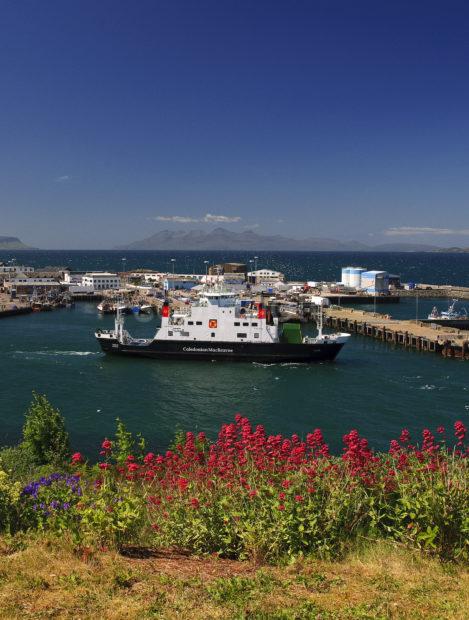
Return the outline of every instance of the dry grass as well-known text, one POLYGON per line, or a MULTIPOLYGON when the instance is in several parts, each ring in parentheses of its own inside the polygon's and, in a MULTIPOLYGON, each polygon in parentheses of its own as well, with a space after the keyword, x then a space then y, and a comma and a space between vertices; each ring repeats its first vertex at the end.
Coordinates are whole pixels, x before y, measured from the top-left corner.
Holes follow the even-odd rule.
POLYGON ((146 618, 205 620, 223 618, 262 620, 377 618, 415 619, 466 618, 469 607, 469 572, 461 566, 443 565, 436 560, 388 545, 377 545, 341 562, 330 562, 310 560, 298 561, 285 567, 270 567, 221 559, 188 557, 177 553, 154 553, 131 549, 124 556, 111 551, 74 553, 65 540, 27 540, 23 545, 0 540, 0 617, 4 619, 31 618, 100 618, 108 620, 146 618))

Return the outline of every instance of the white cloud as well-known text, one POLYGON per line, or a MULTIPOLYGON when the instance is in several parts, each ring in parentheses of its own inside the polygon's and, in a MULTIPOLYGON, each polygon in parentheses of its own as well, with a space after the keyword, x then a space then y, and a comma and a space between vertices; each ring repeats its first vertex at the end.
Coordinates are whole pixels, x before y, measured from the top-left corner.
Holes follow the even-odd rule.
POLYGON ((68 181, 72 179, 71 175, 64 175, 57 177, 55 180, 56 183, 63 183, 68 181))
POLYGON ((160 215, 150 218, 157 221, 179 223, 230 223, 239 222, 241 219, 241 217, 237 216, 216 215, 208 213, 201 218, 194 218, 186 216, 181 216, 177 215, 171 216, 160 215))
POLYGON ((167 222, 182 223, 196 223, 200 221, 200 220, 189 217, 176 215, 174 216, 157 216, 153 218, 150 218, 159 221, 167 222))
POLYGON ((469 235, 469 229, 456 229, 444 228, 422 227, 416 227, 405 226, 401 227, 392 227, 382 232, 387 236, 402 236, 425 235, 469 235))
POLYGON ((206 222, 230 223, 239 222, 242 218, 238 216, 213 215, 215 214, 212 214, 208 213, 204 216, 203 221, 206 222))

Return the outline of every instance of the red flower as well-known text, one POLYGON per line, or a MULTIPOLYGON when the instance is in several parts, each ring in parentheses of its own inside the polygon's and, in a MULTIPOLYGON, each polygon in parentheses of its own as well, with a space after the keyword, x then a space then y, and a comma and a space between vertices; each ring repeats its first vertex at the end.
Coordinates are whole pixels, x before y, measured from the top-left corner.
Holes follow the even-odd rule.
POLYGON ((299 495, 295 495, 295 501, 299 503, 303 502, 303 496, 299 495))
POLYGON ((258 495, 258 491, 254 489, 250 491, 248 495, 252 498, 253 497, 257 496, 258 495))
POLYGON ((278 498, 282 501, 284 501, 286 497, 286 494, 284 492, 280 492, 278 495, 278 498))
POLYGON ((99 463, 99 468, 103 470, 106 470, 110 468, 110 464, 109 463, 105 463, 101 462, 103 463, 99 463))
POLYGON ((285 510, 285 506, 283 504, 279 504, 278 506, 278 510, 283 511, 285 510))
POLYGON ((458 440, 457 445, 460 446, 463 444, 466 434, 467 430, 465 426, 462 421, 457 421, 454 423, 454 427, 455 435, 458 440))
POLYGON ((181 477, 177 479, 177 484, 180 491, 183 492, 187 489, 189 482, 186 478, 181 477))
POLYGON ((71 458, 71 461, 73 465, 77 465, 83 463, 84 461, 84 459, 81 453, 79 452, 77 452, 73 454, 71 458))
POLYGON ((108 439, 106 437, 104 441, 103 441, 101 446, 103 450, 108 451, 110 451, 112 448, 112 442, 108 439))
POLYGON ((281 483, 283 488, 288 489, 291 485, 291 481, 287 479, 286 479, 281 483))
POLYGON ((198 499, 196 498, 192 498, 190 501, 191 506, 195 509, 198 509, 200 507, 200 503, 198 499))

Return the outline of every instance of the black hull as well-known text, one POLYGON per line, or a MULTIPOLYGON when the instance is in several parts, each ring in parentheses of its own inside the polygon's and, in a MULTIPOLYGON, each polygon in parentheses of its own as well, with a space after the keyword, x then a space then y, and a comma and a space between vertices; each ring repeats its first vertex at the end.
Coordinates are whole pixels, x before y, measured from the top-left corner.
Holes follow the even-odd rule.
POLYGON ((153 341, 147 344, 120 344, 115 340, 104 338, 98 338, 102 349, 106 353, 119 355, 163 359, 207 360, 252 361, 263 363, 307 363, 327 361, 333 361, 343 346, 343 343, 320 344, 288 344, 284 343, 264 344, 222 342, 216 343, 211 342, 163 341, 153 341))

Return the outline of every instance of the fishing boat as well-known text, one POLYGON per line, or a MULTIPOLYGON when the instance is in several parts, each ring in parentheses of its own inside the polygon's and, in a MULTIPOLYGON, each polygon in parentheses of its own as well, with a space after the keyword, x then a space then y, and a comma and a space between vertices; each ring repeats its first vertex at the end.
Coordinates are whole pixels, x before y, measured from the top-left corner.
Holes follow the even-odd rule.
POLYGON ((252 308, 243 307, 233 292, 216 287, 204 291, 195 303, 180 310, 172 311, 168 301, 164 302, 161 313, 161 325, 157 330, 154 337, 149 339, 133 338, 125 328, 123 314, 118 310, 113 330, 97 330, 95 335, 103 351, 107 353, 131 356, 195 360, 240 360, 266 363, 287 362, 317 362, 334 360, 351 335, 346 333, 324 334, 322 326, 322 308, 329 301, 323 298, 315 298, 319 310, 318 333, 315 337, 303 335, 300 323, 281 324, 261 302, 252 308))
POLYGON ((459 300, 453 299, 447 310, 439 312, 438 308, 434 306, 431 312, 423 322, 430 323, 463 329, 469 329, 469 316, 465 307, 458 310, 456 310, 456 305, 459 300))
POLYGON ((130 307, 124 303, 120 302, 115 302, 107 300, 103 300, 97 307, 99 314, 116 314, 118 311, 122 314, 128 314, 132 311, 130 307))

